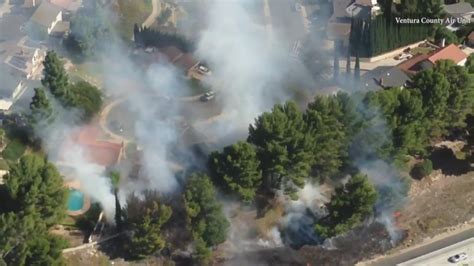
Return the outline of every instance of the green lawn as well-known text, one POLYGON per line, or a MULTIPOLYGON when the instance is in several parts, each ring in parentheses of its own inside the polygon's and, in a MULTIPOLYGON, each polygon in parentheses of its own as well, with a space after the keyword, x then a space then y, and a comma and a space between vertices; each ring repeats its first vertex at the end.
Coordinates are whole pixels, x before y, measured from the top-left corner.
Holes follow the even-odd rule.
POLYGON ((2 154, 3 158, 9 161, 17 161, 24 153, 26 149, 25 145, 20 141, 16 139, 14 139, 9 143, 3 151, 2 154))
POLYGON ((411 49, 410 53, 414 55, 419 54, 427 54, 434 50, 433 48, 429 47, 416 47, 412 49, 411 49))

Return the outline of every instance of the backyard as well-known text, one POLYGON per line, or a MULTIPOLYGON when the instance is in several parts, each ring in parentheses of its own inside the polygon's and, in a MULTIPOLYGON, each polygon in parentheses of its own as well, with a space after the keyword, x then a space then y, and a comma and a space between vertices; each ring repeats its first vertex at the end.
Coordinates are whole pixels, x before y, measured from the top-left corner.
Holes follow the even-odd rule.
POLYGON ((118 29, 122 36, 126 38, 131 38, 133 34, 133 28, 135 24, 141 25, 150 14, 152 11, 152 0, 118 0, 117 3, 118 13, 120 18, 120 22, 118 26, 118 29))

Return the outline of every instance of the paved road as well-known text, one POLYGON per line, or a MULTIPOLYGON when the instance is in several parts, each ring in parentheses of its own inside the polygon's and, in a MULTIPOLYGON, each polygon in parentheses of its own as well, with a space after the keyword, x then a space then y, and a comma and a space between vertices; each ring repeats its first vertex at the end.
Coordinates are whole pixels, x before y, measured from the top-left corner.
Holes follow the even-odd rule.
POLYGON ((149 27, 154 23, 161 12, 161 4, 159 0, 152 0, 152 6, 153 8, 151 13, 146 20, 142 23, 142 27, 149 27))
POLYGON ((383 266, 396 265, 401 263, 418 257, 435 251, 457 243, 463 241, 472 237, 474 237, 474 229, 470 229, 456 234, 431 243, 412 250, 395 256, 385 258, 369 264, 371 266, 383 266))
POLYGON ((467 258, 461 261, 456 265, 470 265, 470 266, 474 265, 474 238, 470 238, 468 239, 438 250, 416 258, 397 265, 400 266, 425 265, 451 265, 452 263, 448 262, 448 258, 457 254, 463 253, 467 254, 467 258))

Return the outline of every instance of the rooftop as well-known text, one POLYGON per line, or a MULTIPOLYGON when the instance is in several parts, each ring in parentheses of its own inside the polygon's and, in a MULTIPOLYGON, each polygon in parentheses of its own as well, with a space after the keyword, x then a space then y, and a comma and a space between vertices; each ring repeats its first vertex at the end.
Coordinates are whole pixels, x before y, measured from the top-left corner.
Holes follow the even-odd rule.
MULTIPOLYGON (((71 138, 74 143, 79 145, 84 148, 89 161, 105 167, 109 167, 115 165, 119 160, 121 156, 123 145, 122 143, 117 143, 104 140, 101 140, 102 131, 98 128, 93 126, 84 126, 77 131, 71 138)), ((68 147, 62 147, 65 149, 68 147)))
POLYGON ((59 7, 68 11, 74 12, 78 10, 82 5, 83 0, 50 0, 52 4, 53 4, 59 7))
POLYGON ((4 63, 0 63, 0 99, 8 99, 12 97, 13 92, 21 82, 23 82, 26 78, 23 73, 16 69, 4 63))
POLYGON ((431 67, 439 60, 452 60, 456 64, 467 58, 467 55, 455 45, 452 44, 436 50, 428 54, 420 54, 413 57, 399 64, 397 67, 409 74, 413 74, 417 72, 431 67))
POLYGON ((382 88, 395 87, 401 87, 406 85, 406 82, 410 80, 407 74, 406 74, 400 69, 396 67, 388 66, 380 66, 366 73, 362 77, 362 83, 367 90, 373 90, 382 88))
POLYGON ((55 21, 57 16, 62 12, 61 8, 57 6, 46 1, 42 1, 41 5, 37 8, 33 15, 32 14, 31 21, 32 21, 36 23, 45 27, 50 27, 53 21, 55 21))
POLYGON ((457 3, 448 5, 444 5, 444 11, 449 14, 452 15, 461 14, 474 13, 474 10, 470 3, 466 2, 461 2, 457 3))
POLYGON ((454 44, 450 44, 450 45, 444 47, 430 54, 428 58, 429 61, 434 64, 439 60, 445 59, 449 59, 453 61, 457 64, 461 61, 467 58, 467 54, 466 54, 454 44))

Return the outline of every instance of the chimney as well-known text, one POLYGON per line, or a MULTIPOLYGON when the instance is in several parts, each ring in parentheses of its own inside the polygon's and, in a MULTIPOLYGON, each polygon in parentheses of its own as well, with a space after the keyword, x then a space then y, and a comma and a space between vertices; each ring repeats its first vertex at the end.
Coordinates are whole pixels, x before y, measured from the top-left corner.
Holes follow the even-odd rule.
POLYGON ((441 47, 445 47, 445 38, 442 38, 441 43, 441 47))
POLYGON ((379 82, 379 84, 382 88, 384 86, 383 83, 383 77, 380 77, 379 82))

